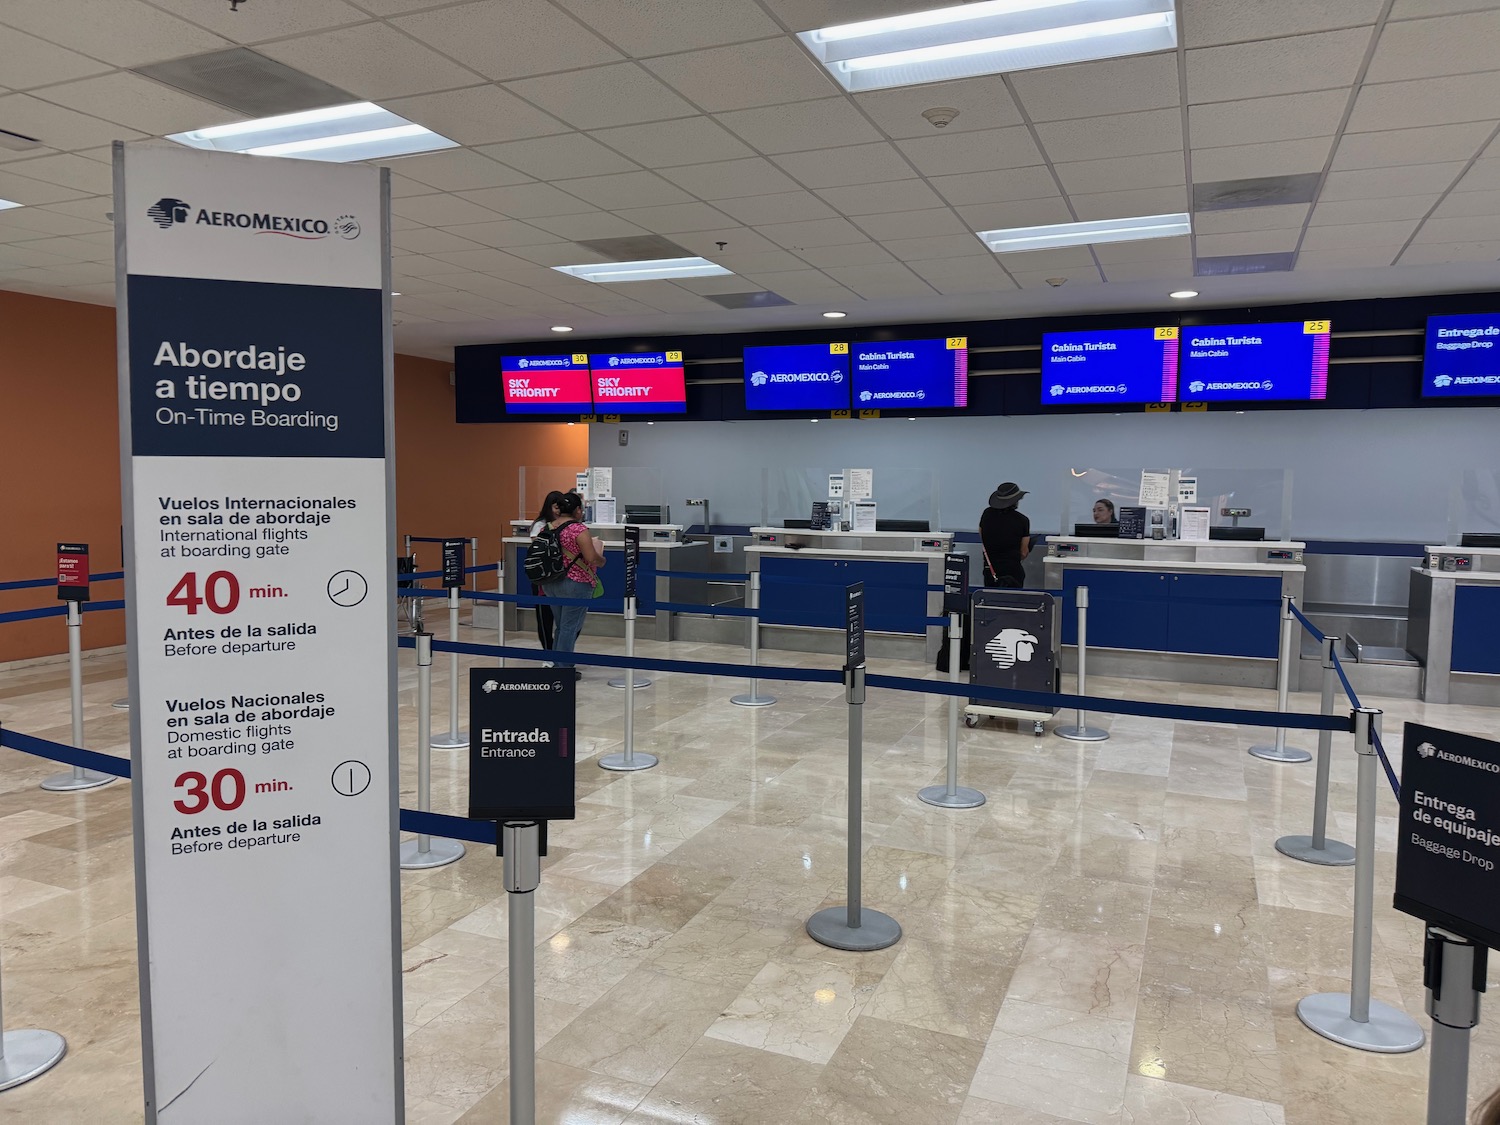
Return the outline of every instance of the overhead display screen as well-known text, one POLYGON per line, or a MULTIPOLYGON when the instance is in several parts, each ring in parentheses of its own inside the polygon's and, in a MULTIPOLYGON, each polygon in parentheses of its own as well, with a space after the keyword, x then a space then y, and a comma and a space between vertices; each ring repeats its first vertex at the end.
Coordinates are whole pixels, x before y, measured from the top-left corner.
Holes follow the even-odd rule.
POLYGON ((681 351, 590 354, 594 408, 597 413, 620 414, 662 414, 685 413, 686 409, 683 360, 681 351))
POLYGON ((501 357, 504 402, 507 414, 590 413, 592 408, 588 360, 586 353, 567 355, 501 357))
POLYGON ((1176 401, 1179 359, 1177 326, 1044 334, 1042 352, 1042 405, 1153 403, 1168 403, 1176 401))
POLYGON ((1315 321, 1182 327, 1178 397, 1184 401, 1309 401, 1326 399, 1331 324, 1328 320, 1315 321))
POLYGON ((819 411, 846 410, 850 408, 849 372, 850 368, 849 343, 827 343, 823 344, 751 347, 744 348, 745 395, 746 409, 754 411, 819 411))
POLYGON ((1500 313, 1428 317, 1421 392, 1424 397, 1453 397, 1487 395, 1500 395, 1500 313))
POLYGON ((966 407, 968 398, 967 337, 952 337, 943 339, 852 344, 852 377, 853 407, 860 409, 937 409, 966 407))

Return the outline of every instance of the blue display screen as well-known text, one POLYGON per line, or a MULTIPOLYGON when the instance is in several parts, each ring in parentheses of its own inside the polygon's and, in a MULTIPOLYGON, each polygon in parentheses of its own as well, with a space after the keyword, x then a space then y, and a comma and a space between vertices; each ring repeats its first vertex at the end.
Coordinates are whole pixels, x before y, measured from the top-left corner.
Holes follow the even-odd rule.
POLYGON ((1425 397, 1454 397, 1484 395, 1500 395, 1500 313, 1428 317, 1421 394, 1425 397))
POLYGON ((849 373, 849 345, 842 343, 753 347, 744 348, 745 399, 746 409, 754 411, 819 411, 846 410, 850 408, 849 373))
POLYGON ((1227 401, 1323 400, 1327 395, 1330 325, 1327 320, 1273 323, 1183 327, 1181 331, 1179 382, 1179 399, 1194 402, 1227 401))
POLYGON ((1042 404, 1063 405, 1090 403, 1168 403, 1176 400, 1178 373, 1178 330, 1175 326, 1044 334, 1042 352, 1042 404))
POLYGON ((940 339, 852 344, 852 378, 853 406, 858 409, 886 409, 895 410, 956 408, 967 406, 968 386, 967 337, 940 339))

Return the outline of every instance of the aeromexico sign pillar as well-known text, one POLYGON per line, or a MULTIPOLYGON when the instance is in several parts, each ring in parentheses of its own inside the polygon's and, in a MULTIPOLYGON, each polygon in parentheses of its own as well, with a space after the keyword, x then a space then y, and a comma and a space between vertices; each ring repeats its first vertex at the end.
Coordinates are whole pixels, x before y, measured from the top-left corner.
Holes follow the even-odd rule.
POLYGON ((391 368, 388 261, 388 185, 379 169, 118 144, 114 147, 117 284, 138 919, 147 1122, 399 1122, 402 1114, 394 672, 391 368))

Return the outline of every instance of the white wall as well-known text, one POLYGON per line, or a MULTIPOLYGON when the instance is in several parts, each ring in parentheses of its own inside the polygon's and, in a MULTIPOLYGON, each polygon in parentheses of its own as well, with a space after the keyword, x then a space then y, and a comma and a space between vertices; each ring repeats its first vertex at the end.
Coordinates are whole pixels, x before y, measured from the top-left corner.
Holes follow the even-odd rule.
POLYGON ((626 502, 668 502, 675 522, 701 522, 700 511, 682 506, 685 498, 709 497, 712 522, 743 524, 807 515, 806 499, 794 484, 846 466, 873 467, 881 515, 905 516, 916 492, 936 491, 942 527, 972 530, 991 490, 1002 480, 1015 480, 1031 493, 1022 504, 1038 531, 1057 531, 1070 468, 1183 467, 1206 475, 1215 470, 1286 468, 1292 475, 1291 533, 1296 537, 1441 543, 1448 537, 1450 508, 1465 491, 1463 530, 1500 529, 1500 411, 1492 407, 1442 410, 1284 411, 950 418, 856 421, 630 422, 590 427, 591 462, 616 467, 616 495, 626 502), (619 430, 629 430, 629 445, 618 446, 619 430), (903 494, 898 504, 890 494, 897 479, 903 494))

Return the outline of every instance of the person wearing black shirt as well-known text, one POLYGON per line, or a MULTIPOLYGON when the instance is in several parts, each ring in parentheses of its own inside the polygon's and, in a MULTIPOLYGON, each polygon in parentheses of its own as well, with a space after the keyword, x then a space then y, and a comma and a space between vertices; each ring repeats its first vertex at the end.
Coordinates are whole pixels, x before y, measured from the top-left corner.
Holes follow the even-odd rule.
POLYGON ((1030 550, 1031 534, 1029 519, 1017 510, 1018 503, 1027 493, 1013 482, 1004 482, 989 496, 989 505, 981 516, 979 528, 985 560, 985 586, 1018 588, 1024 585, 1024 572, 1022 564, 1030 550))

